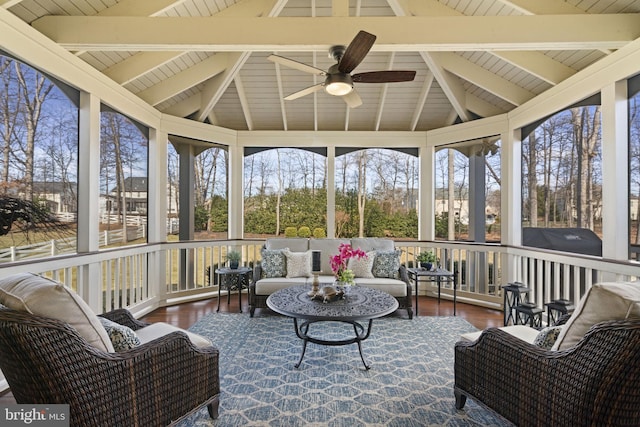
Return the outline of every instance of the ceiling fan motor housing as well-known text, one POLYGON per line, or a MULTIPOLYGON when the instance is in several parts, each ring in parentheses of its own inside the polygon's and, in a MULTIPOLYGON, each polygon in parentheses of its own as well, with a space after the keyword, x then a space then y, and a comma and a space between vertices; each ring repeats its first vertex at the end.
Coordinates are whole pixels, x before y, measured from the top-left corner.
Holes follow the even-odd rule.
POLYGON ((329 58, 333 58, 336 62, 340 62, 340 61, 344 54, 346 50, 346 46, 342 45, 334 45, 336 46, 332 46, 329 50, 329 58))

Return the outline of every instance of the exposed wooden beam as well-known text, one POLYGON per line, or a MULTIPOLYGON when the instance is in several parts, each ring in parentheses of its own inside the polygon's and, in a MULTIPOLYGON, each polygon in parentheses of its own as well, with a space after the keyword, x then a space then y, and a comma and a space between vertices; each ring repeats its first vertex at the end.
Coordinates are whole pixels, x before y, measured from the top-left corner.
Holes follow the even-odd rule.
POLYGON ((539 15, 560 14, 582 14, 587 13, 582 10, 565 1, 549 0, 497 0, 500 2, 513 8, 523 14, 539 15))
POLYGON ((339 17, 344 17, 349 16, 349 1, 347 0, 332 0, 332 16, 339 17))
POLYGON ((18 4, 22 2, 24 0, 0 0, 0 7, 7 9, 18 4))
POLYGON ((431 72, 433 73, 436 80, 451 103, 453 108, 458 116, 464 121, 469 121, 471 117, 466 107, 465 95, 465 91, 460 82, 455 76, 449 74, 433 56, 432 54, 425 52, 421 52, 422 57, 431 72))
POLYGON ((542 53, 534 52, 504 51, 490 51, 491 54, 525 71, 550 84, 555 85, 576 73, 575 70, 553 59, 542 53))
POLYGON ((97 13, 97 16, 157 16, 180 5, 187 0, 123 0, 97 13))
POLYGON ((142 76, 152 70, 173 60, 182 55, 186 54, 186 52, 180 52, 171 51, 167 52, 139 52, 117 63, 103 71, 104 74, 123 86, 124 85, 142 76))
POLYGON ((424 108, 428 95, 434 80, 434 75, 429 71, 422 86, 421 91, 418 102, 414 111, 410 127, 410 131, 415 131, 420 117, 424 108))
POLYGON ((250 131, 254 129, 253 119, 251 113, 249 106, 249 101, 248 101, 242 80, 237 73, 234 78, 234 81, 239 98, 245 121, 247 125, 247 129, 250 131))
POLYGON ((250 56, 250 52, 233 52, 227 54, 226 65, 223 72, 217 75, 206 84, 202 91, 202 105, 195 120, 203 121, 210 113, 236 75, 250 56))
POLYGON ((525 90, 518 86, 482 67, 471 63, 469 61, 455 53, 433 52, 434 59, 440 63, 445 69, 494 95, 499 97, 516 106, 518 106, 535 97, 535 94, 525 90))
POLYGON ((151 105, 156 105, 182 92, 191 87, 195 86, 224 71, 227 66, 228 53, 220 53, 212 56, 189 68, 166 79, 161 82, 142 91, 136 94, 151 105))
POLYGON ((381 17, 330 17, 312 18, 284 17, 271 19, 263 18, 233 18, 201 17, 179 18, 46 16, 33 22, 32 26, 68 50, 86 50, 141 51, 150 50, 237 51, 294 51, 327 50, 331 45, 340 44, 352 39, 357 29, 364 28, 378 37, 373 51, 474 51, 491 49, 498 50, 573 50, 611 48, 619 48, 640 37, 640 14, 625 14, 514 16, 381 17))

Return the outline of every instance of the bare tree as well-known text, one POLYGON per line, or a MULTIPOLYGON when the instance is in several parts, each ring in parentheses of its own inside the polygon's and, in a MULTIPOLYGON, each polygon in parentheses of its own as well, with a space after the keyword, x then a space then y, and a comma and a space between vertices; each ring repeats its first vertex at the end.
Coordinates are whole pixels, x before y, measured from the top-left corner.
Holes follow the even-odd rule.
POLYGON ((25 129, 25 134, 20 138, 16 138, 17 148, 22 152, 23 156, 14 157, 14 160, 20 163, 23 167, 24 191, 28 200, 33 200, 33 195, 34 157, 36 140, 38 136, 38 127, 42 110, 43 103, 54 86, 45 76, 33 70, 25 71, 20 63, 14 60, 14 68, 19 85, 19 95, 22 99, 23 103, 21 109, 17 111, 21 118, 22 124, 25 129))
POLYGON ((367 180, 367 154, 366 150, 360 150, 358 154, 358 171, 357 201, 359 217, 359 237, 364 237, 364 217, 366 200, 367 180))

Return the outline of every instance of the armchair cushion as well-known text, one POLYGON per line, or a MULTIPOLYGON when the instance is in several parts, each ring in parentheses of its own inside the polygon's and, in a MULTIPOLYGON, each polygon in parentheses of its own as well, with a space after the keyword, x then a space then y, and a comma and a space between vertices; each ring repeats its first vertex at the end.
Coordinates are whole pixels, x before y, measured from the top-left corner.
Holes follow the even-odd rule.
POLYGON ((140 345, 141 343, 139 339, 133 330, 127 326, 121 325, 108 319, 99 316, 99 320, 105 329, 113 345, 115 351, 118 352, 130 350, 140 345))
POLYGON ((157 322, 137 330, 135 332, 141 344, 144 344, 165 336, 173 332, 182 332, 186 334, 192 344, 201 349, 211 347, 213 344, 207 339, 199 335, 163 322, 157 322))
POLYGON ((93 311, 75 292, 62 284, 41 276, 29 273, 21 273, 4 278, 0 280, 0 303, 11 309, 61 320, 76 329, 80 335, 90 344, 100 350, 107 352, 114 352, 114 348, 106 331, 93 311))
POLYGON ((576 345, 589 329, 592 326, 600 322, 611 320, 640 319, 640 282, 605 282, 593 285, 581 299, 576 309, 564 327, 552 349, 557 350, 562 350, 570 348, 576 345))
POLYGON ((377 278, 392 278, 397 279, 399 275, 401 250, 393 250, 391 251, 376 251, 376 255, 374 261, 372 269, 373 276, 377 278))

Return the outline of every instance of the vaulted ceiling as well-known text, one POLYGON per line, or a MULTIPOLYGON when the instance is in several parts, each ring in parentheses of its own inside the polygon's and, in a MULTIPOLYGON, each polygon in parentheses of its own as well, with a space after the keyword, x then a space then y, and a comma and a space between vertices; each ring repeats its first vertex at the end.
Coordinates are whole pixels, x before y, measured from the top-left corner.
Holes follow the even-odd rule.
POLYGON ((447 126, 453 123, 505 113, 570 77, 640 36, 640 0, 230 0, 0 0, 1 6, 160 111, 236 130, 283 130, 424 131, 447 126), (416 70, 414 81, 397 83, 354 83, 363 105, 350 109, 342 99, 320 91, 287 102, 283 97, 323 81, 323 77, 268 61, 268 56, 274 53, 326 71, 336 61, 328 56, 332 45, 348 45, 360 29, 378 36, 375 44, 353 73, 383 70, 416 70))

